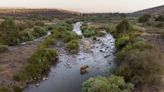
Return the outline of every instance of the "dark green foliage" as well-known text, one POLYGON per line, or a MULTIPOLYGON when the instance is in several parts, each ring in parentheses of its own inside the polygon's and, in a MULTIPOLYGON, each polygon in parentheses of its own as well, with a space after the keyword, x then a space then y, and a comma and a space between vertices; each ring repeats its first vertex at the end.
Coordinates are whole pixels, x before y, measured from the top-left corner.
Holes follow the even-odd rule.
POLYGON ((54 45, 55 41, 56 41, 54 37, 52 35, 48 37, 43 40, 39 46, 39 48, 47 48, 52 45, 54 45))
POLYGON ((68 50, 73 54, 76 54, 78 51, 78 46, 79 48, 78 41, 79 40, 72 40, 68 42, 67 45, 68 50))
POLYGON ((25 22, 28 26, 28 28, 33 28, 34 26, 34 22, 29 20, 25 20, 25 22))
POLYGON ((62 38, 62 34, 63 36, 62 31, 54 30, 53 32, 52 30, 53 37, 56 38, 62 38))
POLYGON ((123 78, 124 77, 122 77, 111 75, 111 76, 107 78, 103 77, 90 78, 90 79, 83 83, 83 87, 82 92, 132 92, 133 88, 133 84, 129 83, 126 83, 123 78))
POLYGON ((126 20, 121 21, 116 27, 116 32, 115 30, 114 36, 118 37, 123 34, 123 35, 126 34, 127 34, 131 31, 133 31, 132 28, 132 27, 128 21, 129 20, 124 19, 126 20))
POLYGON ((155 21, 159 21, 163 22, 164 20, 164 16, 163 15, 159 15, 159 16, 155 18, 155 21))
POLYGON ((160 75, 162 72, 162 67, 159 62, 160 62, 161 56, 158 52, 155 55, 154 52, 156 50, 147 50, 139 51, 137 49, 131 50, 120 53, 122 54, 118 57, 121 58, 120 63, 121 63, 119 68, 117 69, 117 73, 115 73, 121 76, 124 76, 125 79, 129 81, 130 81, 138 86, 145 85, 149 85, 157 83, 159 83, 160 77, 159 73, 160 75), (124 56, 121 56, 122 55, 124 56))
POLYGON ((37 26, 41 26, 41 27, 45 25, 44 22, 40 21, 36 21, 35 24, 37 26))
POLYGON ((11 90, 9 88, 5 87, 0 87, 0 92, 11 92, 11 90))
POLYGON ((145 23, 148 22, 151 17, 151 15, 146 14, 142 16, 137 20, 141 23, 145 23))
POLYGON ((73 29, 72 25, 70 24, 64 23, 62 24, 57 24, 54 28, 55 30, 62 31, 72 31, 73 29))
POLYGON ((62 37, 64 41, 64 42, 68 42, 72 40, 76 40, 78 37, 76 33, 72 31, 65 31, 67 32, 62 32, 62 37))
POLYGON ((124 36, 120 36, 120 37, 116 39, 116 44, 115 42, 116 47, 118 50, 122 49, 125 45, 129 43, 130 39, 128 35, 122 35, 124 36))
POLYGON ((71 19, 69 19, 65 21, 67 24, 73 24, 75 22, 71 19))
POLYGON ((26 22, 21 21, 17 23, 16 24, 16 28, 17 26, 18 30, 24 30, 28 28, 29 28, 28 24, 26 24, 26 22))
POLYGON ((4 45, 0 45, 0 53, 2 53, 8 51, 8 46, 4 45))
POLYGON ((29 60, 29 64, 26 66, 24 70, 23 70, 15 76, 14 77, 15 80, 18 81, 24 81, 29 80, 33 78, 37 78, 38 75, 43 73, 50 68, 51 64, 54 64, 52 63, 56 62, 58 56, 57 52, 53 49, 43 48, 45 49, 41 48, 43 49, 38 49, 38 51, 37 51, 33 54, 29 60))
POLYGON ((33 33, 32 35, 33 30, 31 29, 26 29, 24 30, 20 32, 19 31, 19 36, 20 42, 29 41, 33 40, 33 39, 37 37, 34 37, 33 33))
POLYGON ((44 35, 46 35, 46 33, 47 33, 45 29, 41 27, 34 27, 34 31, 32 31, 32 35, 36 38, 40 37, 44 35))
POLYGON ((82 32, 85 37, 89 37, 97 35, 96 34, 95 30, 89 29, 85 29, 87 30, 83 30, 82 32))
POLYGON ((19 31, 15 24, 13 19, 11 18, 7 18, 5 21, 0 24, 0 36, 3 41, 3 44, 12 45, 19 43, 18 35, 18 31, 19 31))
POLYGON ((120 35, 121 33, 121 36, 117 37, 116 40, 116 47, 118 48, 117 57, 119 67, 116 69, 115 74, 119 75, 124 77, 126 81, 129 81, 133 83, 137 86, 150 85, 160 84, 160 78, 159 78, 162 72, 162 67, 164 66, 160 64, 160 61, 163 60, 161 53, 152 45, 148 43, 147 43, 140 37, 135 35, 137 30, 133 30, 133 32, 130 30, 126 30, 128 31, 123 33, 121 32, 116 34, 120 35), (157 53, 154 53, 155 52, 157 53))

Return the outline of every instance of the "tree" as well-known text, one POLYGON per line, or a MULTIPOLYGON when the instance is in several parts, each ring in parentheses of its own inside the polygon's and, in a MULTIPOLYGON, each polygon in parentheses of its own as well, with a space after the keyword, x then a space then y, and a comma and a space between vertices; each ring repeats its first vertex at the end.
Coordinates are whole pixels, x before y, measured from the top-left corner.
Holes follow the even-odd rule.
POLYGON ((95 78, 91 78, 85 82, 83 83, 83 87, 82 92, 131 92, 133 89, 133 84, 129 83, 127 83, 125 82, 123 77, 115 76, 116 75, 111 75, 111 76, 107 78, 103 77, 99 77, 101 76, 95 78))
POLYGON ((146 14, 142 16, 137 20, 141 23, 145 23, 148 22, 151 17, 151 15, 146 14))
POLYGON ((116 30, 114 35, 118 37, 123 34, 127 34, 130 30, 131 32, 132 27, 128 21, 128 20, 125 19, 119 23, 116 27, 116 30))

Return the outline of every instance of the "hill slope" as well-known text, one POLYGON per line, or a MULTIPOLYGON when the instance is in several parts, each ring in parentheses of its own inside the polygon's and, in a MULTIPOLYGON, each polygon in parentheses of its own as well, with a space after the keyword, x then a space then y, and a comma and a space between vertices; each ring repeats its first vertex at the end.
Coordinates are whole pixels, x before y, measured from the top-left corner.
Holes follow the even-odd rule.
POLYGON ((157 15, 161 14, 164 15, 164 5, 156 7, 155 7, 147 9, 146 9, 132 13, 133 15, 137 15, 150 14, 156 15, 159 14, 157 15))
POLYGON ((29 17, 37 15, 42 16, 50 17, 53 16, 61 16, 59 17, 63 16, 67 16, 67 17, 75 15, 80 14, 79 12, 70 11, 57 9, 37 9, 23 8, 0 8, 0 14, 1 18, 3 16, 8 16, 23 17, 29 17))

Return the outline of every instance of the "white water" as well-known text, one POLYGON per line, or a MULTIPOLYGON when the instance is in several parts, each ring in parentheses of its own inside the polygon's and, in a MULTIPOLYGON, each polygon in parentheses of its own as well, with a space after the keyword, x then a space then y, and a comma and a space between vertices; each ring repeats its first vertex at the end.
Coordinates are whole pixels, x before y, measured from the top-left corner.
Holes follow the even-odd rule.
POLYGON ((82 35, 82 31, 81 31, 80 27, 82 24, 82 22, 78 22, 74 24, 73 25, 73 31, 78 35, 82 35))

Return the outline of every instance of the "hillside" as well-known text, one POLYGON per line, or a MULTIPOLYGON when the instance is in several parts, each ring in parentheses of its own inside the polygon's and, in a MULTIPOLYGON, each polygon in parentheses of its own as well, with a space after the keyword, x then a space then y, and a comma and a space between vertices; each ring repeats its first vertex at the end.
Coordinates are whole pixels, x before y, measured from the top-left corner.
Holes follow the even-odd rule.
POLYGON ((62 17, 66 16, 68 17, 80 14, 79 12, 65 10, 57 9, 48 9, 44 8, 38 9, 24 8, 0 8, 0 17, 7 16, 23 17, 29 17, 37 15, 42 16, 50 17, 54 16, 58 16, 62 17))
POLYGON ((131 14, 134 15, 140 15, 147 14, 151 14, 155 15, 160 14, 164 15, 164 5, 160 6, 151 8, 138 11, 137 11, 131 14))

